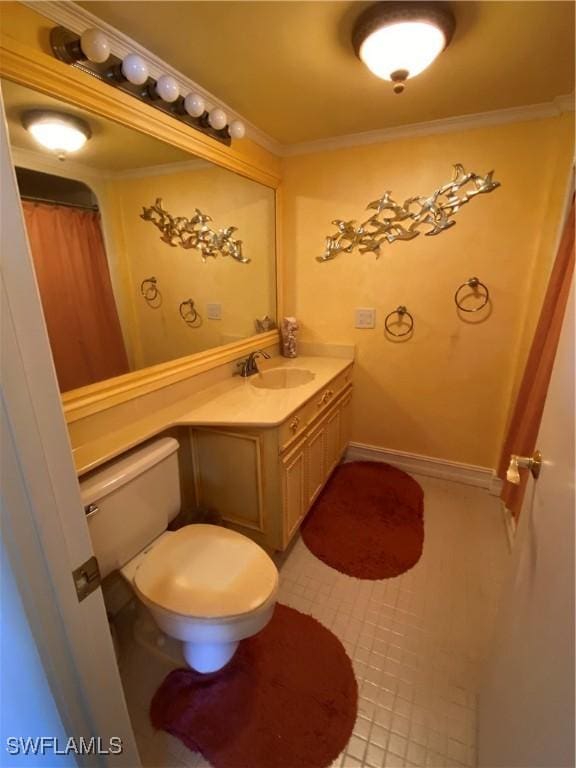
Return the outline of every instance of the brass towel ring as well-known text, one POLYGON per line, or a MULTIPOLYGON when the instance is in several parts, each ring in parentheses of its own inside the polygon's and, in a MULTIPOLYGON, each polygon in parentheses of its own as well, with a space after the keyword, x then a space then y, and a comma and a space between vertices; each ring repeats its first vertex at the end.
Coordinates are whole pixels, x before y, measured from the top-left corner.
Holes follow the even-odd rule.
POLYGON ((202 318, 195 308, 193 299, 191 298, 182 302, 179 307, 179 312, 181 317, 188 326, 196 328, 202 324, 202 318))
POLYGON ((159 294, 159 290, 157 286, 157 278, 153 276, 143 280, 140 287, 141 293, 147 302, 151 302, 157 299, 159 294))
POLYGON ((473 313, 483 309, 488 304, 490 297, 489 291, 486 285, 480 281, 477 277, 471 277, 461 285, 456 291, 454 295, 454 300, 458 309, 464 312, 473 313), (467 287, 471 288, 474 294, 484 300, 478 306, 471 308, 467 308, 461 303, 463 298, 461 291, 467 287), (479 287, 483 289, 483 293, 478 291, 479 287))
POLYGON ((414 320, 412 316, 404 305, 401 305, 387 315, 384 322, 386 331, 388 333, 392 336, 399 337, 406 336, 412 332, 414 325, 414 320), (407 318, 408 324, 408 330, 401 332, 395 332, 391 330, 391 325, 402 325, 407 318), (393 315, 398 315, 398 320, 393 323, 388 322, 393 315))

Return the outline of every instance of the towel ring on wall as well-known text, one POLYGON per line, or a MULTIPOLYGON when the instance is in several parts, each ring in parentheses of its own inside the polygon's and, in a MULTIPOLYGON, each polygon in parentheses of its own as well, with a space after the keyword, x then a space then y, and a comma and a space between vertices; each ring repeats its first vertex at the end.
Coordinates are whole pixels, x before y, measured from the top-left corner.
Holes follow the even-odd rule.
POLYGON ((157 299, 159 294, 159 290, 157 284, 157 278, 154 276, 143 280, 140 287, 141 293, 147 302, 152 302, 157 299))
MULTIPOLYGON (((457 307, 463 312, 472 313, 476 312, 482 309, 488 304, 490 297, 489 291, 486 285, 480 281, 477 277, 472 277, 459 286, 454 295, 454 300, 457 307), (467 288, 467 287, 472 289, 472 294, 483 300, 480 304, 472 308, 465 307, 462 302, 465 297, 461 294, 462 290, 467 288), (479 288, 483 289, 483 292, 478 291, 479 288)), ((469 292, 466 296, 472 295, 469 292)))
POLYGON ((181 302, 179 308, 179 312, 181 317, 188 326, 195 328, 200 327, 202 323, 202 318, 195 308, 193 299, 190 298, 181 302))
POLYGON ((400 305, 386 316, 384 323, 387 334, 388 332, 391 336, 400 337, 406 336, 411 333, 414 327, 414 320, 412 316, 404 305, 400 305), (396 332, 392 331, 390 326, 395 325, 403 325, 407 319, 408 329, 402 332, 396 332), (396 315, 398 316, 398 320, 392 323, 390 322, 390 318, 396 315))

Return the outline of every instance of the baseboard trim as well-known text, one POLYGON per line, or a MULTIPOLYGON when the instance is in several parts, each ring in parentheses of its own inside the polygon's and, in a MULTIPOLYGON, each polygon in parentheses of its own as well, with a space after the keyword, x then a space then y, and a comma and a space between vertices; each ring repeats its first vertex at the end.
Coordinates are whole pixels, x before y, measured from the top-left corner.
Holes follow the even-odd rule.
POLYGON ((407 472, 432 477, 449 480, 486 489, 493 495, 499 495, 501 482, 493 469, 394 450, 386 449, 361 443, 350 442, 345 455, 344 461, 355 461, 362 460, 388 463, 407 472))

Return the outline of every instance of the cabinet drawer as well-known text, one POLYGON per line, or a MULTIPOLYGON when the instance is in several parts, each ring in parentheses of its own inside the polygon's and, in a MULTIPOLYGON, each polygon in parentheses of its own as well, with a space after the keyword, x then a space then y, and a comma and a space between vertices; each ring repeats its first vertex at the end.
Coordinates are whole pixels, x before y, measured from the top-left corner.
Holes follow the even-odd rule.
POLYGON ((279 432, 279 441, 280 451, 282 451, 296 438, 300 436, 317 415, 320 409, 316 403, 320 398, 320 393, 317 396, 306 403, 296 411, 284 422, 280 425, 279 432))
POLYGON ((352 382, 353 370, 353 366, 351 365, 343 371, 328 385, 328 389, 333 390, 335 397, 352 382))
POLYGON ((312 398, 297 410, 284 422, 279 427, 279 446, 281 452, 312 423, 318 416, 326 411, 344 389, 350 386, 352 375, 352 364, 324 387, 312 398))

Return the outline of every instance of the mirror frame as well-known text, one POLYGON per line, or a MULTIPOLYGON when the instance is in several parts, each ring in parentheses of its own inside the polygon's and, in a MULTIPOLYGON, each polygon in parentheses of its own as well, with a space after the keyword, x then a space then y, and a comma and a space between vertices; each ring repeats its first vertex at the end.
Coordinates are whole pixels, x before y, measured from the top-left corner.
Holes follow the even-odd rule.
MULTIPOLYGON (((275 193, 275 231, 276 307, 277 319, 283 316, 282 297, 282 272, 280 214, 280 159, 257 147, 250 155, 223 145, 164 113, 123 93, 58 60, 39 47, 34 49, 1 32, 0 39, 0 77, 55 97, 163 141, 273 189, 275 193)), ((273 330, 235 342, 75 389, 61 395, 65 419, 70 423, 185 379, 190 378, 232 361, 261 347, 267 347, 279 342, 279 330, 273 330)))

